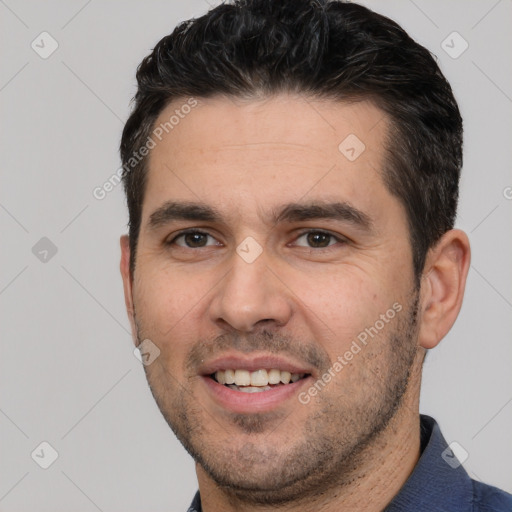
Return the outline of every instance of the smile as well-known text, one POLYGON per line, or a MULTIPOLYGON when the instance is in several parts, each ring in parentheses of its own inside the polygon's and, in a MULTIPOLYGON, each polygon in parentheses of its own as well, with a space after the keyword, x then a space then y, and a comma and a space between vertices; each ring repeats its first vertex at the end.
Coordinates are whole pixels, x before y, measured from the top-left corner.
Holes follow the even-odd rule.
POLYGON ((261 369, 254 371, 250 371, 243 369, 233 369, 219 370, 214 373, 210 377, 220 384, 224 385, 233 390, 248 393, 254 393, 268 391, 278 386, 282 386, 294 383, 308 375, 305 373, 291 373, 288 371, 275 369, 261 369))

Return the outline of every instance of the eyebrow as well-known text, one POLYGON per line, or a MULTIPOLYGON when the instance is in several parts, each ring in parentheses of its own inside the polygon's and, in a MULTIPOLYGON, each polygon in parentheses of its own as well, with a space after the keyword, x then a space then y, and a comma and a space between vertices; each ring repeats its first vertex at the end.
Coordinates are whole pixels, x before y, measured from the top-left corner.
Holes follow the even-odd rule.
POLYGON ((280 211, 274 215, 274 222, 298 222, 310 220, 330 219, 334 220, 347 222, 367 231, 372 231, 373 223, 370 217, 365 213, 346 202, 313 202, 311 203, 291 203, 282 207, 280 211))
MULTIPOLYGON (((329 219, 347 222, 366 231, 371 231, 373 227, 373 222, 367 214, 346 202, 320 202, 316 201, 305 203, 291 203, 272 209, 270 222, 274 224, 286 222, 290 223, 311 220, 329 219)), ((221 213, 213 207, 201 203, 168 201, 154 211, 149 217, 148 226, 150 230, 155 230, 166 224, 176 220, 199 221, 217 223, 225 222, 221 213)))
POLYGON ((212 222, 220 222, 222 218, 221 214, 215 209, 209 206, 197 203, 185 202, 178 202, 168 201, 152 213, 149 218, 148 225, 150 229, 156 229, 166 224, 175 220, 186 220, 212 222))

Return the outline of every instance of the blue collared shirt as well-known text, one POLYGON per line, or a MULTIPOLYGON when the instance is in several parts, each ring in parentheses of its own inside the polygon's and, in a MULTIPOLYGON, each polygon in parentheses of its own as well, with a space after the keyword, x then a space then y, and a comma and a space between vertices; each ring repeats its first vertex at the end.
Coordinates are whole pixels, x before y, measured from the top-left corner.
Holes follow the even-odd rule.
MULTIPOLYGON (((383 512, 512 512, 512 495, 492 486, 471 479, 448 446, 435 420, 429 416, 421 415, 421 440, 422 454, 414 470, 399 492, 383 512)), ((195 496, 188 512, 202 512, 199 491, 195 496)))

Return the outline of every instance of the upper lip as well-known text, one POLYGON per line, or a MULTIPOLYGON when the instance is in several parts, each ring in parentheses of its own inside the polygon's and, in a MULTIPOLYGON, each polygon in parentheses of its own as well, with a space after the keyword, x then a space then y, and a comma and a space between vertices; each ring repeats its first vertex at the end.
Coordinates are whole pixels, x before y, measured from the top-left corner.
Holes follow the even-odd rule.
POLYGON ((199 369, 199 374, 204 375, 210 375, 220 370, 225 370, 229 369, 238 370, 256 371, 262 369, 278 369, 282 371, 287 371, 291 373, 300 373, 311 374, 313 370, 309 365, 278 356, 269 354, 228 354, 203 363, 199 369))

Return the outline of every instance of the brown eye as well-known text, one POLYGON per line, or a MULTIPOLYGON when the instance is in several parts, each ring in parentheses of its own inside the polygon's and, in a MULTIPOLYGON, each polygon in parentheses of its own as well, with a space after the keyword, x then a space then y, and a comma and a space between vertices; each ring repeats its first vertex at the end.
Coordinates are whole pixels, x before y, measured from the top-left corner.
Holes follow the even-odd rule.
POLYGON ((188 232, 183 232, 178 235, 167 244, 170 245, 177 245, 181 247, 190 248, 200 248, 205 247, 209 245, 217 245, 215 244, 207 244, 208 238, 214 239, 208 233, 197 231, 186 231, 188 232), (181 240, 180 244, 177 240, 181 240))
POLYGON ((297 239, 298 240, 305 238, 306 244, 297 243, 297 245, 304 247, 317 248, 321 249, 326 248, 333 245, 337 242, 342 242, 342 240, 327 232, 321 231, 307 231, 299 236, 297 239))
POLYGON ((331 235, 325 234, 327 233, 323 233, 319 232, 321 233, 309 233, 307 236, 307 240, 309 244, 315 247, 324 247, 328 246, 331 238, 332 238, 331 235))
POLYGON ((206 235, 202 233, 189 233, 184 235, 184 240, 187 246, 192 247, 202 247, 205 245, 207 238, 208 235, 206 235))

